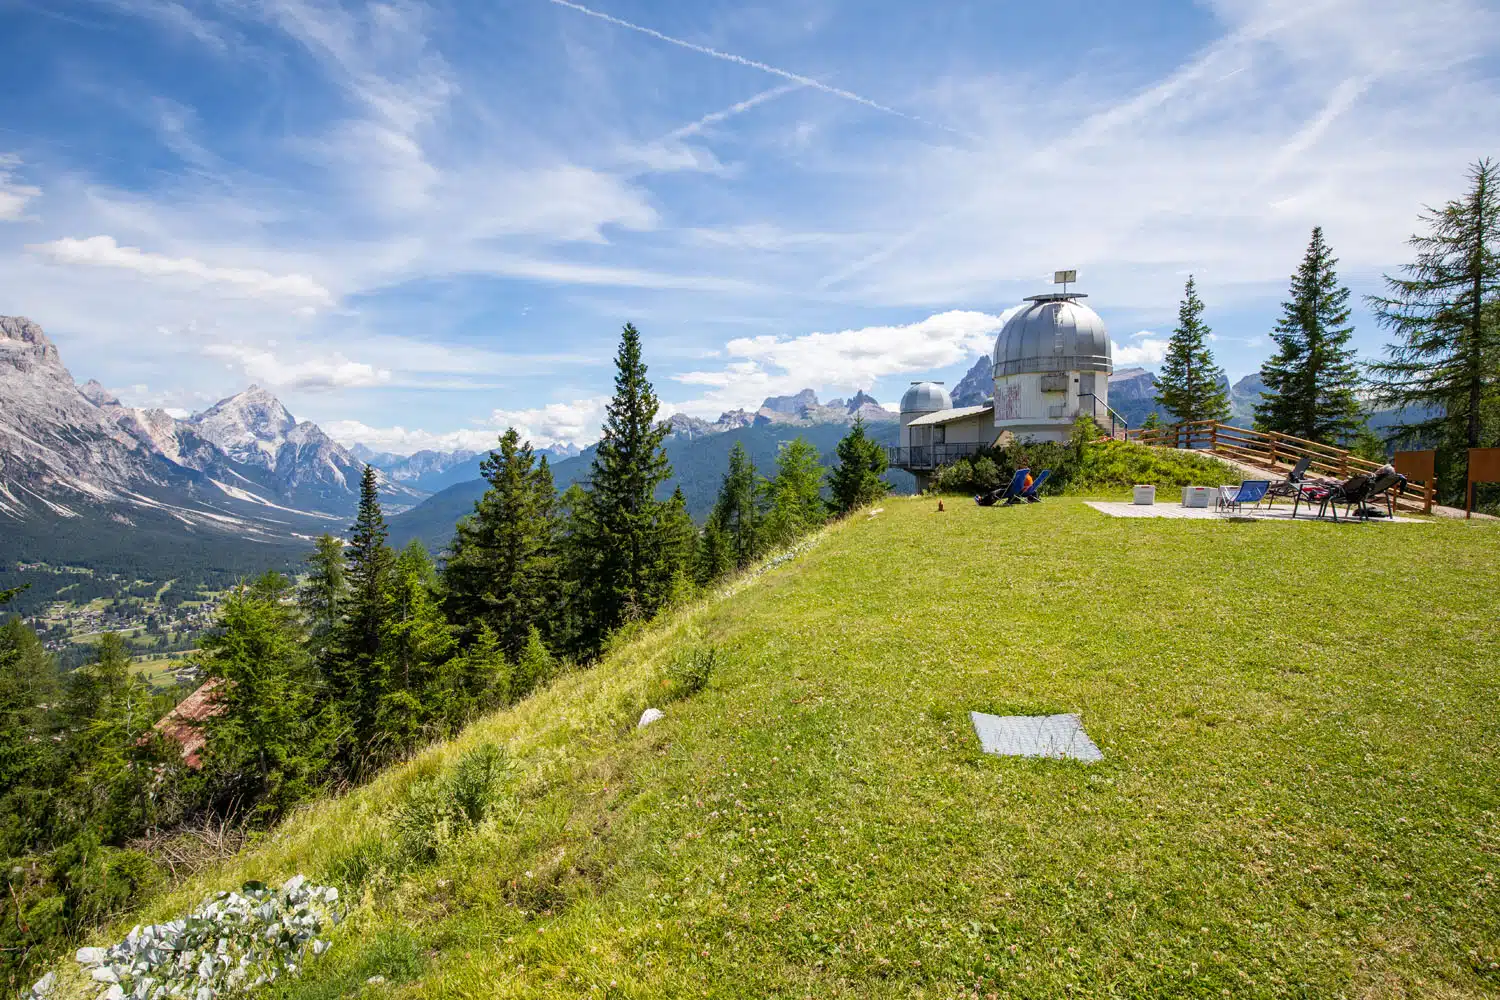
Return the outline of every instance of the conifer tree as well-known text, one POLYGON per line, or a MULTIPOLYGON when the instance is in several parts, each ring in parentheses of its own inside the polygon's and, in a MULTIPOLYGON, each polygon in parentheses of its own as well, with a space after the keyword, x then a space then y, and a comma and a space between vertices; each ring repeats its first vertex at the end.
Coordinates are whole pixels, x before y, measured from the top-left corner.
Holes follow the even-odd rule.
POLYGON ((372 750, 377 758, 395 756, 415 746, 437 715, 436 706, 441 699, 438 684, 444 679, 441 667, 452 655, 455 644, 454 631, 442 614, 436 595, 437 573, 429 555, 419 541, 414 540, 393 560, 382 640, 383 674, 388 680, 379 706, 372 750))
POLYGON ((510 427, 500 438, 499 447, 480 466, 489 486, 471 515, 459 522, 444 570, 445 607, 450 618, 472 635, 484 624, 494 632, 509 659, 519 655, 533 625, 550 634, 549 612, 555 589, 557 528, 555 487, 544 455, 538 463, 529 442, 522 442, 517 431, 510 427))
MULTIPOLYGON (((1386 348, 1387 358, 1371 366, 1379 398, 1388 405, 1432 412, 1433 416, 1398 427, 1403 438, 1439 442, 1453 459, 1464 449, 1494 444, 1497 431, 1489 424, 1500 405, 1500 167, 1487 158, 1470 167, 1471 190, 1437 210, 1428 209, 1422 216, 1430 231, 1407 240, 1417 256, 1400 277, 1385 276, 1389 295, 1369 297, 1378 321, 1398 338, 1386 348)), ((1440 474, 1439 481, 1457 485, 1464 477, 1440 474)), ((1444 489, 1444 493, 1456 497, 1458 489, 1444 489)))
POLYGON ((389 611, 387 603, 393 557, 387 543, 387 530, 380 505, 375 469, 367 465, 362 476, 359 509, 345 553, 348 596, 329 651, 326 671, 334 697, 344 706, 356 745, 349 748, 355 759, 374 733, 379 705, 387 690, 386 662, 381 655, 389 611))
POLYGON ((714 518, 710 516, 700 537, 696 556, 695 571, 696 582, 701 586, 706 586, 730 572, 734 564, 731 544, 714 518))
POLYGON ((885 449, 867 436, 862 418, 857 416, 850 431, 837 445, 838 464, 829 475, 832 510, 841 516, 881 499, 888 492, 888 485, 881 477, 888 467, 885 449))
POLYGON ((338 538, 326 533, 316 539, 314 551, 307 556, 305 561, 309 567, 308 575, 298 594, 298 602, 309 625, 309 638, 315 649, 322 650, 337 623, 347 588, 345 578, 343 544, 338 538))
POLYGON ((589 615, 585 626, 587 643, 597 650, 605 636, 627 620, 651 615, 668 593, 671 578, 662 563, 663 505, 655 496, 658 486, 670 476, 670 466, 662 446, 669 429, 665 423, 657 423, 658 403, 642 360, 640 334, 628 323, 623 329, 616 361, 615 393, 608 406, 602 435, 591 467, 587 503, 590 511, 579 523, 591 533, 585 542, 596 549, 593 578, 582 582, 588 597, 589 615))
POLYGON ((694 581, 698 540, 698 531, 687 509, 685 495, 679 485, 665 506, 663 518, 664 528, 662 552, 663 562, 662 574, 672 580, 674 590, 680 591, 684 581, 694 581))
POLYGON ((761 553, 761 529, 760 488, 754 465, 741 442, 736 442, 729 455, 727 471, 723 478, 717 500, 711 516, 729 543, 734 565, 743 569, 761 553))
POLYGON ((1204 307, 1197 294, 1194 278, 1189 276, 1179 308, 1179 321, 1170 339, 1156 388, 1158 402, 1172 414, 1177 423, 1188 423, 1205 420, 1226 420, 1230 412, 1227 395, 1223 387, 1224 373, 1215 363, 1206 341, 1211 329, 1201 320, 1204 307))
POLYGON ((1325 241, 1321 227, 1315 227, 1301 265, 1292 277, 1289 300, 1283 303, 1281 317, 1270 335, 1278 350, 1260 369, 1266 389, 1261 403, 1255 407, 1256 427, 1328 444, 1350 443, 1364 423, 1356 393, 1360 377, 1353 350, 1346 346, 1353 330, 1349 324, 1349 290, 1339 284, 1334 268, 1337 261, 1325 241))
POLYGON ((781 444, 778 451, 776 475, 765 485, 770 506, 765 519, 764 533, 769 544, 786 545, 822 524, 826 516, 827 508, 821 495, 824 476, 819 464, 817 450, 802 437, 781 444))
POLYGON ((315 668, 307 649, 307 628, 282 600, 291 585, 276 573, 267 573, 251 586, 241 586, 225 599, 214 630, 203 641, 197 661, 208 678, 219 681, 212 692, 221 713, 206 720, 202 770, 212 798, 221 809, 237 804, 266 820, 278 816, 316 791, 326 774, 331 750, 315 721, 319 688, 315 668))

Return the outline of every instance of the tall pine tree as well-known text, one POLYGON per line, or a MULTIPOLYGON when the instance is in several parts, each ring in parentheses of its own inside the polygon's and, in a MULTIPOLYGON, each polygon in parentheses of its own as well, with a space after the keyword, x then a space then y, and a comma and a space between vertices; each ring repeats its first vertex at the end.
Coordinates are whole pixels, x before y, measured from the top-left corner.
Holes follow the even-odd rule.
POLYGON ((359 508, 345 552, 348 595, 328 653, 325 670, 333 696, 344 707, 354 744, 348 748, 351 762, 358 767, 364 747, 374 734, 380 703, 387 690, 386 662, 381 653, 389 615, 388 598, 393 555, 387 543, 387 530, 379 500, 377 479, 374 467, 367 465, 362 476, 359 508))
POLYGON ((548 638, 553 630, 549 618, 555 594, 557 526, 555 487, 544 455, 538 462, 529 442, 522 442, 517 431, 511 427, 500 437, 499 446, 480 466, 489 485, 471 515, 459 522, 444 569, 445 611, 471 638, 483 624, 489 627, 512 662, 523 651, 533 627, 548 638))
POLYGON ((589 511, 578 523, 589 534, 582 541, 595 552, 592 579, 580 581, 587 596, 586 644, 597 650, 606 635, 630 619, 652 615, 669 593, 672 576, 662 562, 665 505, 655 497, 657 487, 670 476, 670 466, 662 446, 670 428, 656 421, 658 403, 642 360, 640 335, 632 324, 624 326, 616 359, 615 393, 608 406, 602 435, 591 467, 587 503, 589 511))
POLYGON ((754 465, 741 442, 736 442, 729 456, 728 465, 711 517, 729 542, 734 564, 738 568, 744 568, 762 552, 761 535, 761 523, 762 519, 760 486, 754 465))
POLYGON ((875 502, 884 497, 888 490, 888 484, 881 478, 888 467, 885 449, 866 434, 863 418, 856 417, 849 433, 841 439, 836 449, 838 464, 829 475, 832 510, 839 515, 845 515, 859 508, 875 502))
POLYGON ((314 551, 304 559, 309 568, 307 576, 298 594, 298 602, 309 625, 310 640, 317 651, 325 647, 338 620, 347 588, 345 579, 343 545, 340 539, 325 533, 316 540, 314 551))
POLYGON ((1260 369, 1266 389, 1261 403, 1255 407, 1256 427, 1328 444, 1345 444, 1353 440, 1364 423, 1356 393, 1360 377, 1353 350, 1346 346, 1354 329, 1349 324, 1349 290, 1339 284, 1335 271, 1337 261, 1324 239, 1322 227, 1315 227, 1301 264, 1291 278, 1290 298, 1283 303, 1281 317, 1270 335, 1278 350, 1260 369))
POLYGON ((1179 308, 1179 322, 1170 339, 1164 362, 1158 375, 1157 400, 1180 424, 1206 420, 1226 420, 1230 412, 1223 371, 1216 365, 1207 344, 1210 328, 1202 322, 1203 304, 1197 294, 1194 278, 1189 276, 1179 308))
MULTIPOLYGON (((1412 236, 1407 243, 1416 250, 1416 262, 1403 267, 1403 277, 1386 277, 1389 295, 1369 297, 1379 322, 1398 337, 1387 348, 1387 358, 1370 366, 1381 402, 1432 415, 1396 428, 1403 438, 1438 442, 1453 461, 1461 450, 1493 444, 1497 431, 1488 425, 1495 409, 1500 409, 1500 168, 1487 158, 1470 169, 1471 189, 1462 197, 1423 214, 1429 234, 1412 236)), ((1456 498, 1462 477, 1447 474, 1438 478, 1454 487, 1443 492, 1456 498)))

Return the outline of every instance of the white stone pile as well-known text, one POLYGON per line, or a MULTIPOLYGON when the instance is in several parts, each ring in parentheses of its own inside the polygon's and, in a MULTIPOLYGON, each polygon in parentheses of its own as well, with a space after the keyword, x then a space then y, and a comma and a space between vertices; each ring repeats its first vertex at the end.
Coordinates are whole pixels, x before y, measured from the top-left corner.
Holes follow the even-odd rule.
MULTIPOLYGON (((108 948, 79 948, 75 958, 100 988, 96 1000, 211 1000, 244 992, 288 974, 295 974, 308 955, 321 955, 329 945, 324 936, 342 917, 336 888, 310 884, 299 874, 276 889, 257 882, 246 883, 238 892, 219 892, 185 918, 133 929, 123 942, 108 948)), ((29 1000, 52 998, 57 988, 57 977, 50 973, 30 989, 29 1000)))

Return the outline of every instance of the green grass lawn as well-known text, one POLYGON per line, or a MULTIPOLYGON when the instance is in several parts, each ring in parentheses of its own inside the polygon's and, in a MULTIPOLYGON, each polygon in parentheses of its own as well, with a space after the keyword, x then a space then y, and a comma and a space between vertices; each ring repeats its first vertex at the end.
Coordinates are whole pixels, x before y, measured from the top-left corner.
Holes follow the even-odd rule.
POLYGON ((342 885, 355 906, 332 951, 274 996, 530 997, 1493 996, 1500 992, 1500 528, 1488 524, 1328 525, 1109 519, 1068 498, 1011 509, 893 498, 880 514, 834 527, 800 557, 635 637, 594 670, 574 674, 348 796, 311 807, 234 862, 157 903, 148 917, 172 916, 213 888, 301 872, 342 885), (512 767, 479 827, 428 831, 414 855, 408 799, 485 741, 506 747, 512 767), (966 712, 1079 712, 1105 757, 1097 764, 988 757, 979 751, 966 712), (641 708, 658 703, 674 657, 715 645, 719 664, 702 692, 666 706, 666 720, 635 731, 641 708))

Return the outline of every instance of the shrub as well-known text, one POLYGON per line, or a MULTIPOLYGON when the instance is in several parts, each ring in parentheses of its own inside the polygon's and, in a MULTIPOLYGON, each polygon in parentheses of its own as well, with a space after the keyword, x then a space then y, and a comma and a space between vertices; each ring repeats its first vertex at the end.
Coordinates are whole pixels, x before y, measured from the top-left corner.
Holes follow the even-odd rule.
POLYGON ((707 684, 717 664, 718 652, 715 646, 698 646, 679 654, 667 665, 663 685, 666 690, 665 700, 670 702, 687 698, 701 691, 707 684))
POLYGON ((981 455, 972 462, 972 486, 979 492, 987 492, 1000 487, 1001 475, 994 461, 988 455, 981 455))
POLYGON ((446 773, 418 781, 413 785, 406 803, 396 815, 395 823, 401 854, 406 861, 425 865, 436 859, 442 848, 456 837, 478 825, 490 814, 502 795, 512 766, 502 747, 486 743, 466 752, 446 773))

